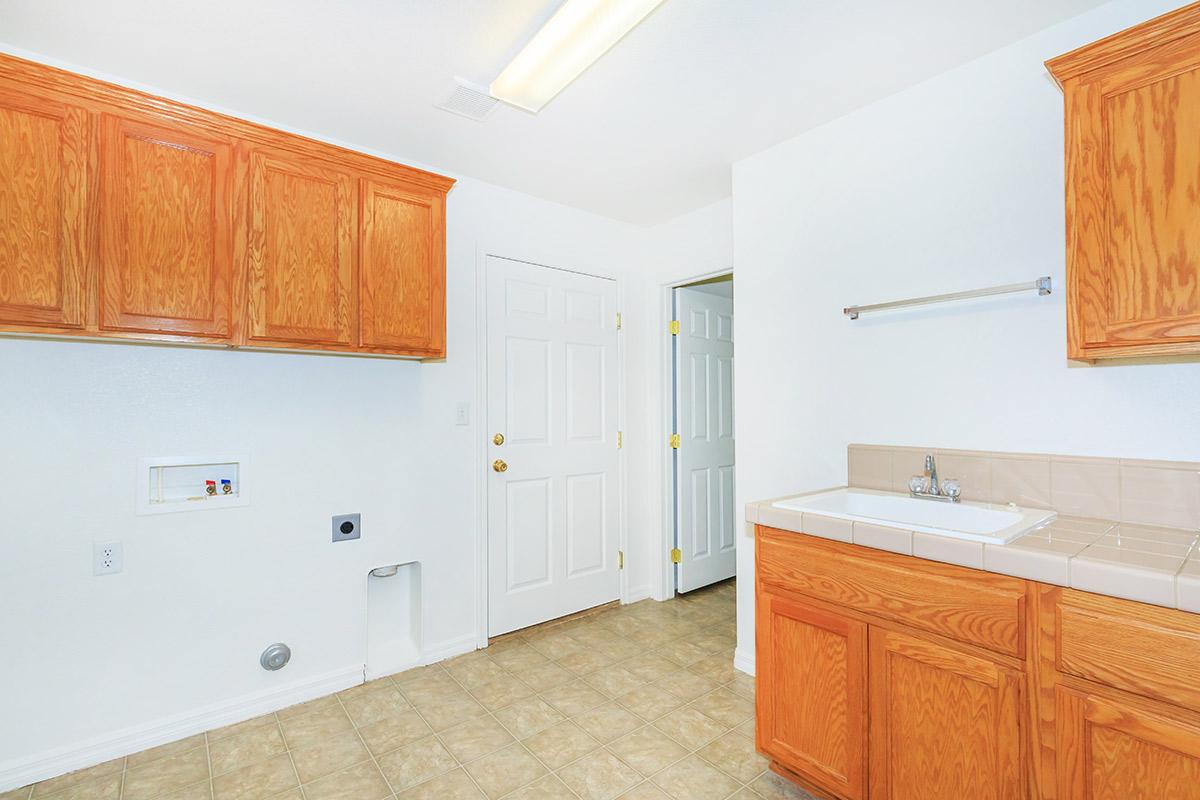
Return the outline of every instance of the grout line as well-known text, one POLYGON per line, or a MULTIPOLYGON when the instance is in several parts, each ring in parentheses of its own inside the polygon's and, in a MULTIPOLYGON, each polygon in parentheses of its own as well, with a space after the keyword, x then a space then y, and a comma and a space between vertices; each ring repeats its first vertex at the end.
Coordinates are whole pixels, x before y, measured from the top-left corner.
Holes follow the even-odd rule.
POLYGON ((208 790, 209 800, 212 800, 215 791, 213 787, 213 772, 212 765, 211 750, 208 730, 204 734, 204 745, 206 753, 206 760, 208 771, 208 790))
MULTIPOLYGON (((382 779, 387 787, 391 797, 395 797, 398 793, 392 786, 390 781, 380 766, 376 757, 361 734, 358 724, 348 710, 339 693, 334 693, 334 696, 342 710, 350 722, 357 738, 364 748, 368 755, 369 759, 382 779)), ((398 688, 388 675, 388 682, 391 686, 393 690, 399 692, 398 688)), ((407 703, 408 698, 404 698, 407 703)), ((366 762, 357 762, 361 764, 366 762)), ((346 767, 342 770, 350 768, 346 767)))

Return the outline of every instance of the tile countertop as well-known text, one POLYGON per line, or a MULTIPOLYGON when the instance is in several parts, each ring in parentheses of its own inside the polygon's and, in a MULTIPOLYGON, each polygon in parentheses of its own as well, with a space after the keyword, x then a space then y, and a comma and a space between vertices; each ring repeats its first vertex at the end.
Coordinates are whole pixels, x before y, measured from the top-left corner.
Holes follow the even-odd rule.
POLYGON ((1200 531, 1155 527, 1081 517, 1059 516, 1055 521, 1005 545, 993 545, 783 509, 773 503, 803 494, 747 504, 746 521, 756 524, 967 567, 1198 613, 1200 606, 1200 531))

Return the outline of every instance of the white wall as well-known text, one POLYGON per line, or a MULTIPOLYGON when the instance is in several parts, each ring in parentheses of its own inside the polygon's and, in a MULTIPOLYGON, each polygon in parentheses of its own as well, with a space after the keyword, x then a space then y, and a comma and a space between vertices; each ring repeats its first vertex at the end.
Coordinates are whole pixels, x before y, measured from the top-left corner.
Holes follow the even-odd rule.
MULTIPOLYGON (((351 357, 0 338, 0 789, 59 770, 119 754, 131 741, 139 749, 173 722, 178 733, 252 699, 269 706, 282 692, 321 693, 359 677, 365 657, 365 574, 372 566, 416 559, 422 563, 424 647, 428 659, 473 648, 476 641, 477 454, 486 419, 476 401, 476 263, 479 250, 618 277, 636 309, 643 294, 638 266, 645 253, 647 231, 462 177, 448 200, 448 360, 429 364, 351 357), (252 463, 252 504, 245 508, 141 517, 133 515, 135 466, 140 456, 248 453, 252 463), (125 572, 97 579, 91 575, 91 543, 112 540, 124 542, 125 572), (361 542, 332 545, 329 515, 357 511, 364 516, 361 542), (256 662, 261 649, 275 640, 290 644, 294 661, 279 673, 264 672, 256 662), (454 404, 472 402, 471 426, 454 426, 454 404)), ((626 329, 628 430, 637 435, 645 417, 642 390, 628 385, 645 373, 637 312, 626 329)), ((632 596, 650 594, 646 561, 630 558, 627 579, 632 596)), ((630 525, 634 548, 641 550, 645 527, 630 525)))
MULTIPOLYGON (((739 503, 846 482, 846 444, 856 442, 1193 460, 1200 458, 1200 363, 1072 367, 1065 361, 1062 97, 1042 61, 1180 5, 1162 0, 1122 0, 1097 9, 738 163, 734 167, 734 230, 736 278, 739 503), (847 320, 843 306, 1028 280, 1049 273, 1057 290, 1049 299, 1030 294, 847 320)), ((752 583, 739 584, 739 653, 751 653, 754 644, 752 583)), ((738 572, 748 577, 753 566, 751 547, 742 547, 738 572)))

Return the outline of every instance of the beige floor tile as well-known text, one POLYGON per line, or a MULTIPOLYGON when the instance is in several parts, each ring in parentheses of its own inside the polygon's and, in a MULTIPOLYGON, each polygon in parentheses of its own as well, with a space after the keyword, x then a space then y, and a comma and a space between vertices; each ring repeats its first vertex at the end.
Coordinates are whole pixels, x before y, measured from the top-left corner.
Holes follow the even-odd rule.
POLYGON ((701 759, 693 755, 667 768, 653 777, 653 782, 675 800, 723 800, 739 789, 741 785, 735 780, 701 759))
POLYGON ((208 755, 204 747, 197 747, 189 751, 157 760, 139 767, 126 769, 122 800, 144 800, 200 782, 209 778, 208 755))
POLYGON ((623 638, 608 644, 602 645, 599 649, 601 653, 609 657, 611 661, 617 662, 626 660, 644 652, 644 648, 636 642, 623 638))
POLYGON ((563 720, 565 717, 540 698, 534 697, 519 701, 497 712, 495 716, 513 736, 519 739, 524 739, 563 720))
POLYGON ((458 766, 457 762, 443 746, 436 737, 430 736, 402 747, 377 759, 380 768, 392 787, 397 792, 425 782, 458 766))
POLYGON ((749 787, 764 800, 817 800, 812 795, 789 781, 773 773, 768 771, 755 780, 749 787))
POLYGON ((656 719, 680 707, 683 701, 659 687, 648 685, 634 690, 618 698, 617 701, 620 705, 648 722, 656 719))
POLYGON ((523 643, 507 648, 492 655, 492 660, 510 672, 519 674, 535 667, 548 663, 550 659, 523 643))
POLYGON ((577 680, 577 675, 555 663, 548 662, 523 671, 518 674, 520 678, 531 686, 537 688, 540 692, 577 680))
POLYGON ((42 794, 36 785, 33 797, 39 800, 98 800, 117 800, 121 796, 122 786, 122 774, 118 772, 100 776, 81 782, 74 783, 66 788, 52 794, 42 794))
POLYGON ((315 711, 326 710, 332 707, 338 707, 339 703, 336 695, 328 695, 295 705, 289 707, 276 712, 280 720, 306 715, 315 711))
POLYGON ((445 702, 418 708, 422 717, 436 731, 442 731, 458 725, 487 713, 485 709, 465 692, 460 696, 445 702))
POLYGON ((286 750, 284 742, 277 725, 265 725, 249 728, 238 734, 212 742, 209 746, 209 755, 212 775, 219 775, 265 760, 286 750))
POLYGON ((320 707, 310 713, 281 719, 281 727, 285 741, 290 749, 295 749, 317 745, 339 734, 353 731, 353 724, 342 708, 341 704, 336 702, 332 705, 320 707))
POLYGON ((742 789, 730 798, 730 800, 763 800, 762 796, 748 787, 743 787, 742 789))
POLYGON ((678 697, 685 702, 690 702, 721 687, 719 684, 712 680, 690 672, 686 670, 680 669, 674 674, 661 679, 652 684, 678 697))
POLYGON ((32 785, 27 786, 0 793, 0 800, 28 800, 32 791, 32 785))
POLYGON ((290 751, 292 759, 301 782, 305 784, 369 759, 370 755, 354 731, 334 735, 323 742, 290 751))
POLYGON ((756 739, 755 719, 751 718, 737 726, 734 731, 748 738, 752 739, 756 739))
POLYGON ((687 669, 692 672, 722 684, 730 682, 738 672, 733 666, 732 653, 721 652, 707 657, 691 665, 687 669))
POLYGON ((433 732, 416 711, 410 710, 365 726, 358 731, 372 753, 378 756, 427 736, 433 732))
POLYGON ((549 775, 507 796, 504 800, 577 800, 577 796, 555 775, 549 775))
POLYGON ((738 671, 731 682, 726 687, 736 694, 752 701, 755 699, 755 678, 742 672, 738 671))
POLYGON ((127 759, 127 767, 141 766, 157 759, 184 753, 205 744, 205 734, 196 735, 162 745, 130 755, 127 759))
POLYGON ((367 761, 305 785, 303 790, 307 800, 380 800, 391 797, 392 792, 380 772, 372 762, 367 761))
POLYGON ((727 689, 720 689, 703 696, 691 703, 689 707, 699 711, 709 717, 729 727, 733 727, 743 722, 753 716, 755 709, 752 701, 735 694, 727 689))
POLYGON ((655 681, 673 674, 679 670, 678 665, 655 653, 650 653, 630 659, 621 665, 637 677, 647 681, 655 681))
POLYGON ((507 674, 504 668, 494 662, 487 657, 456 665, 447 666, 446 671, 463 686, 469 688, 483 684, 507 674))
POLYGON ((768 768, 768 760, 757 753, 754 741, 736 732, 731 732, 700 749, 697 754, 727 774, 743 783, 749 783, 768 768))
POLYGON ((595 649, 588 649, 565 656, 557 661, 560 666, 579 676, 585 675, 607 666, 615 660, 611 657, 595 649))
POLYGON ((690 751, 698 749, 725 733, 729 727, 715 721, 698 711, 689 707, 674 711, 655 722, 654 726, 690 751))
POLYGON ((411 708, 409 704, 391 682, 371 690, 342 697, 342 704, 347 714, 356 726, 361 727, 399 714, 411 708))
POLYGON ((402 694, 410 703, 419 708, 435 706, 455 699, 465 695, 465 689, 446 673, 442 672, 408 685, 404 685, 399 687, 402 694))
POLYGON ((514 743, 514 739, 501 724, 490 715, 475 719, 441 733, 440 738, 443 744, 460 763, 467 763, 514 743))
POLYGON ((212 790, 211 781, 204 781, 160 796, 154 800, 211 800, 212 796, 212 790))
POLYGON ((651 726, 647 726, 610 744, 608 749, 647 778, 688 755, 690 751, 676 742, 664 733, 651 726))
POLYGON ((572 721, 567 720, 544 730, 524 740, 523 743, 529 751, 551 770, 555 770, 599 748, 602 744, 572 721))
POLYGON ((645 724, 645 721, 611 701, 589 710, 573 718, 576 723, 591 735, 603 743, 610 742, 635 730, 645 724))
POLYGON ((690 641, 684 640, 678 640, 667 644, 660 648, 657 653, 668 660, 680 666, 687 666, 705 657, 709 652, 690 641))
POLYGON ((432 676, 441 675, 445 675, 444 667, 440 664, 427 665, 429 666, 416 667, 391 676, 391 681, 402 688, 408 685, 412 685, 428 679, 432 676))
POLYGON ((592 673, 584 677, 585 683, 610 698, 615 698, 627 693, 643 685, 646 683, 618 664, 603 669, 592 673))
POLYGON ((558 775, 563 782, 583 800, 612 800, 641 781, 641 776, 633 769, 605 750, 599 750, 577 761, 558 771, 558 775))
POLYGON ((290 757, 286 753, 218 777, 213 780, 213 800, 257 800, 279 794, 299 784, 290 757))
POLYGON ((241 733, 251 728, 264 725, 274 725, 278 723, 275 714, 267 714, 207 732, 207 738, 210 743, 241 733))
POLYGON ((78 785, 94 781, 98 778, 121 772, 125 766, 126 758, 117 758, 103 763, 40 782, 34 785, 32 789, 32 797, 39 799, 78 785))
POLYGON ((469 693, 489 711, 494 712, 511 704, 516 701, 534 695, 534 690, 524 682, 509 674, 502 676, 472 688, 469 693))
POLYGON ((606 702, 607 698, 581 681, 576 681, 541 693, 540 697, 565 716, 575 716, 606 702))
POLYGON ((484 757, 465 766, 466 770, 490 800, 495 800, 538 779, 546 773, 546 768, 519 743, 484 757))
POLYGON ((472 779, 460 768, 433 779, 428 782, 399 793, 397 797, 401 800, 477 800, 484 797, 472 779))
POLYGON ((618 800, 670 800, 669 796, 651 782, 647 781, 636 786, 618 798, 618 800))

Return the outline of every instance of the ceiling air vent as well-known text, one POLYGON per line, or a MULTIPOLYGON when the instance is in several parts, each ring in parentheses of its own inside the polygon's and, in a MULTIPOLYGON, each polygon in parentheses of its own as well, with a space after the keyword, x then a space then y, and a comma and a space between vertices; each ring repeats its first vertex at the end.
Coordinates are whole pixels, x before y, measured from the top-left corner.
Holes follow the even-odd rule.
POLYGON ((457 86, 447 99, 441 103, 435 104, 437 108, 478 121, 484 121, 500 102, 488 94, 488 90, 457 78, 457 86))

